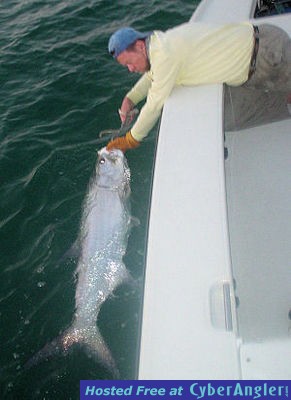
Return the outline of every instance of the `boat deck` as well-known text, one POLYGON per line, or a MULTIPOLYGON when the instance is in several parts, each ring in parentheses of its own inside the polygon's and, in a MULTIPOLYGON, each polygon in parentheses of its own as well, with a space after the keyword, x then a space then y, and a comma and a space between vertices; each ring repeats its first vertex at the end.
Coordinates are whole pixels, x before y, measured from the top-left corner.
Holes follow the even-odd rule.
POLYGON ((286 375, 291 353, 290 335, 291 331, 290 311, 291 305, 290 300, 291 286, 290 271, 291 249, 290 245, 291 229, 290 221, 291 211, 290 201, 291 195, 290 153, 291 143, 291 119, 248 129, 226 133, 226 146, 228 150, 228 158, 225 163, 227 197, 231 258, 237 304, 238 332, 241 342, 240 348, 243 377, 248 379, 257 378, 279 379, 286 375))
MULTIPOLYGON (((291 379, 290 357, 291 347, 290 295, 291 291, 290 252, 290 187, 290 170, 291 120, 286 108, 282 114, 272 115, 264 109, 264 114, 269 117, 268 121, 261 120, 258 127, 249 123, 237 130, 225 123, 226 107, 223 85, 176 87, 164 107, 159 134, 153 185, 149 227, 139 370, 139 379, 233 379, 291 379), (225 147, 229 155, 225 161, 225 147)), ((203 0, 190 21, 207 21, 224 22, 248 20, 253 14, 256 2, 252 0, 240 2, 232 0, 203 0)), ((291 33, 290 14, 254 20, 256 24, 267 22, 279 25, 291 33)))

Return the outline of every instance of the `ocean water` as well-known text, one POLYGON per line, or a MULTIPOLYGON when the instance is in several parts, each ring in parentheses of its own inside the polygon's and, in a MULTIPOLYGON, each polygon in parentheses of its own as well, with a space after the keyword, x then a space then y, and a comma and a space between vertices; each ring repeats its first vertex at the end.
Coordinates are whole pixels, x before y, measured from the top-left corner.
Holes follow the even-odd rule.
MULTIPOLYGON (((101 130, 120 127, 117 110, 125 93, 138 78, 121 67, 107 54, 108 36, 118 27, 131 25, 140 30, 165 29, 189 20, 199 0, 150 0, 146 2, 127 0, 114 2, 103 0, 0 0, 0 82, 0 172, 1 204, 0 227, 1 258, 0 269, 0 393, 1 399, 79 399, 79 379, 111 379, 110 373, 88 357, 81 348, 76 348, 68 356, 57 356, 27 371, 23 366, 30 357, 70 325, 74 311, 75 272, 76 264, 70 259, 63 261, 62 257, 74 242, 78 233, 83 201, 96 160, 96 151, 107 143, 98 141, 98 135, 101 130)), ((122 379, 136 379, 138 353, 147 224, 151 183, 157 130, 157 125, 140 148, 127 153, 132 175, 131 213, 140 220, 140 224, 132 230, 125 259, 128 268, 139 283, 136 288, 121 288, 103 305, 98 324, 117 362, 122 379)))

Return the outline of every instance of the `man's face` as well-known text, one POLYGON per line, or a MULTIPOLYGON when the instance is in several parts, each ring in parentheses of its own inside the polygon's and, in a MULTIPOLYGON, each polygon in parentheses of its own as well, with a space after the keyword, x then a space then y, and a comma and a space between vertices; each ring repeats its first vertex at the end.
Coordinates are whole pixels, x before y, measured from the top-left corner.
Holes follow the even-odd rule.
POLYGON ((147 72, 150 68, 145 45, 144 41, 139 40, 135 42, 136 43, 125 50, 116 58, 119 63, 124 66, 127 67, 130 72, 134 72, 143 74, 143 73, 147 72))

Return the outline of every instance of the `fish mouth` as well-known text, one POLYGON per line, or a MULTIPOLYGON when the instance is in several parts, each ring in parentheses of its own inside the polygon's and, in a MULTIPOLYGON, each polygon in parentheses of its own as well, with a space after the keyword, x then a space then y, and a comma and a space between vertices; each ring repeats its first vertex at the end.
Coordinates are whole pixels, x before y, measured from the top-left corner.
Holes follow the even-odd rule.
POLYGON ((122 170, 123 172, 123 176, 126 183, 129 184, 130 180, 130 171, 128 165, 127 160, 124 154, 121 150, 117 149, 107 150, 105 146, 102 149, 98 151, 98 157, 96 167, 97 174, 98 173, 99 167, 106 163, 106 162, 110 164, 115 170, 115 168, 121 172, 122 170))
POLYGON ((103 159, 105 161, 106 159, 112 162, 114 162, 118 160, 119 159, 123 159, 124 157, 124 155, 122 151, 118 149, 107 150, 106 147, 104 147, 99 151, 98 152, 98 161, 101 162, 102 162, 103 159))

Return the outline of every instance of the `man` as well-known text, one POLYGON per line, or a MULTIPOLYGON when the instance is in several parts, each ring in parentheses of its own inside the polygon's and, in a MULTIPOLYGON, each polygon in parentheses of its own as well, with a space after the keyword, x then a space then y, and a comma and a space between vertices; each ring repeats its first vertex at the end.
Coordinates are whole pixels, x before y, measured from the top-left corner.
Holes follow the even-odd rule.
POLYGON ((107 145, 107 149, 118 148, 124 151, 137 147, 157 121, 166 100, 175 86, 180 85, 188 86, 206 84, 223 83, 235 87, 244 86, 257 89, 283 91, 287 94, 291 92, 291 42, 289 36, 280 28, 270 25, 262 25, 258 28, 249 23, 242 23, 223 25, 215 25, 200 23, 187 23, 164 32, 158 31, 147 33, 139 32, 129 27, 120 29, 111 36, 108 45, 109 53, 122 65, 127 67, 129 71, 143 74, 141 78, 125 97, 119 110, 121 121, 125 120, 126 115, 141 101, 147 97, 146 103, 143 107, 137 120, 131 130, 125 136, 114 139, 107 145))

